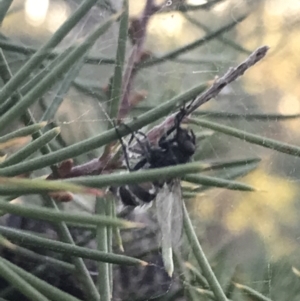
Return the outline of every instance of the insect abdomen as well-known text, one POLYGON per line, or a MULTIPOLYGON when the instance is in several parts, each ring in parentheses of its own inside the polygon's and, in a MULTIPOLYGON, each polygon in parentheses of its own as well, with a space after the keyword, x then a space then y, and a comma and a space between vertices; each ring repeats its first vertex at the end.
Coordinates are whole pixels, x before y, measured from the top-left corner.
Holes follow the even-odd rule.
POLYGON ((149 203, 154 200, 156 196, 156 192, 154 188, 149 189, 147 190, 139 185, 125 185, 127 186, 123 186, 119 187, 119 195, 121 200, 124 205, 129 206, 136 206, 140 205, 144 203, 149 203))

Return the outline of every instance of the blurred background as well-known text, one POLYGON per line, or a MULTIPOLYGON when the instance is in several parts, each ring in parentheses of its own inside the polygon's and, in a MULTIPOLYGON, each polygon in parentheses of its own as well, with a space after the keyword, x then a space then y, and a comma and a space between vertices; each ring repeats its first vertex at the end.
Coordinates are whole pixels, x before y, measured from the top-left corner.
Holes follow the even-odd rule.
MULTIPOLYGON (((158 57, 202 38, 237 20, 242 20, 223 34, 171 60, 139 70, 134 82, 134 91, 143 98, 131 113, 130 118, 196 85, 222 75, 232 66, 236 66, 259 46, 267 45, 271 48, 265 59, 245 73, 242 78, 225 88, 219 96, 201 107, 207 117, 219 123, 295 145, 300 145, 300 102, 300 71, 300 2, 296 0, 256 0, 251 1, 231 0, 216 1, 194 0, 178 1, 155 1, 159 4, 165 2, 160 11, 150 18, 144 49, 158 57), (236 113, 235 117, 224 118, 216 117, 210 112, 236 113), (248 119, 248 114, 265 114, 271 117, 248 119), (279 115, 288 115, 295 118, 282 119, 279 115), (278 114, 279 118, 272 118, 273 114, 278 114)), ((219 268, 240 266, 245 273, 244 283, 256 288, 262 288, 267 296, 271 295, 278 265, 283 266, 287 273, 292 273, 291 267, 300 268, 299 252, 300 226, 300 204, 299 197, 300 159, 257 146, 225 135, 215 133, 201 143, 200 159, 208 162, 256 157, 262 158, 258 168, 240 180, 255 187, 257 192, 243 192, 220 189, 207 190, 196 198, 187 202, 198 234, 208 254, 222 253, 222 261, 212 262, 219 268)), ((105 113, 110 100, 105 98, 105 89, 113 72, 113 66, 108 59, 114 59, 117 42, 118 30, 117 25, 98 40, 89 55, 90 61, 84 65, 53 120, 62 128, 62 138, 67 145, 100 133, 107 121, 105 113)), ((80 0, 14 0, 1 28, 1 40, 6 42, 2 47, 13 72, 19 69, 32 50, 36 49, 51 36, 79 5, 80 0)), ((80 42, 107 16, 121 8, 122 4, 119 0, 106 0, 95 6, 90 12, 59 46, 58 53, 76 42, 80 42)), ((48 103, 56 96, 56 86, 31 110, 37 119, 41 118, 43 103, 48 103)), ((139 17, 146 2, 130 0, 130 18, 139 17)), ((101 155, 101 149, 76 159, 78 164, 101 155)), ((128 54, 132 46, 128 41, 128 54)))

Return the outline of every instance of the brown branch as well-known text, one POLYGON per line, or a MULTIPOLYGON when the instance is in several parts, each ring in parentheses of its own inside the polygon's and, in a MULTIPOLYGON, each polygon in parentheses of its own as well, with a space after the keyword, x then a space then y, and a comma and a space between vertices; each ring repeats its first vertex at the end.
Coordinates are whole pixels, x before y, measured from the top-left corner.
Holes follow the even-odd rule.
POLYGON ((257 49, 251 54, 249 56, 246 60, 236 67, 228 70, 226 74, 214 81, 211 87, 209 88, 194 100, 189 108, 187 109, 186 114, 188 115, 194 111, 199 107, 208 101, 212 98, 216 97, 225 86, 234 81, 239 77, 243 75, 247 70, 263 58, 266 54, 269 49, 269 46, 262 46, 257 49))
POLYGON ((119 121, 126 117, 129 112, 131 108, 131 104, 129 100, 132 89, 133 82, 137 71, 136 67, 138 63, 140 63, 143 56, 143 48, 146 36, 148 22, 151 16, 156 13, 159 8, 154 5, 154 0, 147 0, 144 10, 140 18, 132 20, 130 28, 132 41, 134 42, 133 48, 129 57, 126 70, 124 75, 123 80, 122 90, 123 92, 119 108, 118 117, 118 121, 119 121))
MULTIPOLYGON (((257 49, 247 57, 247 59, 235 68, 231 68, 221 77, 215 80, 213 84, 209 88, 196 98, 192 101, 191 106, 187 108, 186 117, 196 110, 202 105, 218 95, 223 88, 241 76, 251 67, 262 59, 266 54, 269 49, 269 46, 262 46, 257 49)), ((160 124, 150 130, 147 134, 148 139, 152 142, 157 140, 162 134, 164 132, 173 126, 175 117, 178 113, 178 111, 167 118, 160 124)))

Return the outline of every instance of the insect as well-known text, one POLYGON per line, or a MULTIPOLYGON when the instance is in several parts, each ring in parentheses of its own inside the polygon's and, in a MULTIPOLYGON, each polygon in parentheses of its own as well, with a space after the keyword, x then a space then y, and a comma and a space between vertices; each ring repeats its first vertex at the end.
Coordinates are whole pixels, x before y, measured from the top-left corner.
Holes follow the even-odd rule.
MULTIPOLYGON (((162 256, 165 268, 171 278, 173 271, 172 246, 178 246, 181 237, 182 229, 182 199, 180 181, 178 178, 166 181, 158 180, 152 183, 146 183, 135 185, 126 185, 117 188, 117 195, 125 206, 131 206, 135 207, 155 200, 156 216, 161 232, 161 238, 162 256)), ((135 138, 140 149, 141 155, 137 163, 131 168, 126 148, 121 139, 126 164, 130 172, 134 172, 143 169, 149 169, 170 166, 179 164, 183 164, 189 161, 195 152, 196 146, 196 139, 193 131, 181 127, 181 123, 185 115, 185 109, 181 109, 175 118, 174 124, 159 140, 157 146, 151 145, 144 133, 140 132, 133 133, 129 143, 135 138), (137 136, 143 136, 143 141, 137 136)))
MULTIPOLYGON (((191 158, 195 152, 196 146, 196 139, 193 131, 181 127, 181 123, 185 115, 185 109, 181 109, 175 118, 174 126, 169 129, 159 140, 157 146, 150 145, 146 135, 141 132, 134 133, 129 143, 135 138, 137 141, 142 153, 140 160, 135 164, 133 168, 130 167, 129 160, 126 148, 121 141, 127 167, 131 173, 132 172, 142 169, 146 169, 157 168, 187 163, 191 158), (144 139, 142 142, 137 136, 137 134, 142 135, 144 139)), ((123 204, 129 206, 136 206, 153 201, 156 197, 158 188, 162 188, 165 182, 157 181, 152 184, 147 183, 140 185, 128 185, 119 187, 119 195, 123 204)))

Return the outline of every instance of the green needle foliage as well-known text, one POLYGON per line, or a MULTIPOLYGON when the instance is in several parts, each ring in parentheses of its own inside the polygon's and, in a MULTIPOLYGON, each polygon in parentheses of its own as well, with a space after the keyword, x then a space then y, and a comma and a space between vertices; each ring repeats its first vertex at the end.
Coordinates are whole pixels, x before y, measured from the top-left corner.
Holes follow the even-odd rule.
MULTIPOLYGON (((230 238, 219 241, 206 228, 217 228, 228 208, 222 208, 222 201, 215 221, 206 227, 206 221, 201 219, 201 197, 214 193, 224 193, 227 203, 236 197, 254 199, 262 190, 242 179, 268 163, 268 158, 239 153, 239 143, 262 148, 297 158, 300 154, 299 142, 287 143, 244 129, 244 121, 252 125, 258 122, 265 124, 275 121, 290 122, 300 117, 298 113, 289 114, 239 113, 217 109, 195 109, 182 123, 194 130, 198 146, 191 163, 131 172, 124 171, 123 157, 120 139, 125 146, 134 131, 141 140, 135 144, 141 147, 146 132, 151 143, 155 143, 173 122, 174 113, 202 97, 219 83, 215 75, 222 79, 227 68, 192 81, 182 74, 195 75, 194 69, 204 63, 214 67, 226 61, 218 54, 228 48, 236 54, 236 66, 251 55, 251 51, 235 40, 236 27, 253 13, 246 10, 225 21, 219 18, 215 28, 205 25, 206 15, 216 4, 227 1, 214 0, 198 5, 173 5, 171 0, 162 8, 148 0, 140 17, 131 17, 131 1, 122 0, 117 10, 110 1, 84 0, 79 2, 78 7, 41 47, 24 45, 1 32, 0 39, 0 152, 0 215, 3 220, 0 227, 0 300, 56 300, 77 301, 146 300, 151 299, 142 288, 144 296, 138 296, 139 282, 165 270, 151 257, 159 248, 157 241, 148 241, 153 233, 160 232, 146 219, 132 219, 126 208, 120 214, 112 188, 178 178, 182 179, 183 215, 183 243, 180 250, 174 249, 169 264, 175 268, 173 279, 178 290, 173 292, 172 285, 160 295, 159 300, 176 300, 185 294, 186 300, 214 300, 218 301, 241 300, 300 300, 298 261, 290 263, 270 262, 274 267, 273 275, 258 259, 241 274, 229 258, 235 257, 230 238), (153 45, 149 23, 154 15, 162 13, 168 7, 185 20, 203 33, 192 42, 172 44, 168 51, 147 51, 148 43, 153 45), (233 156, 225 157, 226 148, 215 141, 224 135, 233 146, 233 156), (202 48, 214 50, 212 56, 193 56, 202 48), (255 285, 264 274, 272 283, 272 290, 264 284, 255 285), (24 220, 36 223, 37 227, 22 229, 24 220), (137 283, 130 294, 130 281, 135 275, 137 283), (81 35, 81 29, 91 21, 94 25, 81 35), (203 12, 201 22, 190 13, 203 12), (19 63, 17 69, 11 62, 11 56, 19 63), (149 268, 150 273, 145 276, 138 273, 141 269, 144 273, 149 268), (211 250, 207 242, 219 245, 211 250), (189 71, 181 74, 184 65, 189 71), (142 97, 147 104, 140 105, 142 97), (118 278, 120 269, 124 278, 118 278), (94 9, 101 13, 94 15, 94 9)), ((9 10, 14 1, 0 1, 0 23, 4 23, 15 13, 9 10)), ((233 79, 229 79, 203 103, 215 97, 233 79)), ((162 285, 161 281, 152 285, 156 294, 162 285)), ((262 250, 261 261, 268 257, 266 250, 262 250)), ((207 206, 202 216, 211 211, 212 206, 207 206)), ((230 232, 224 224, 220 233, 230 232)), ((251 60, 245 71, 255 64, 251 60)), ((283 232, 291 231, 287 224, 283 232)), ((241 80, 235 84, 242 86, 241 80)))

